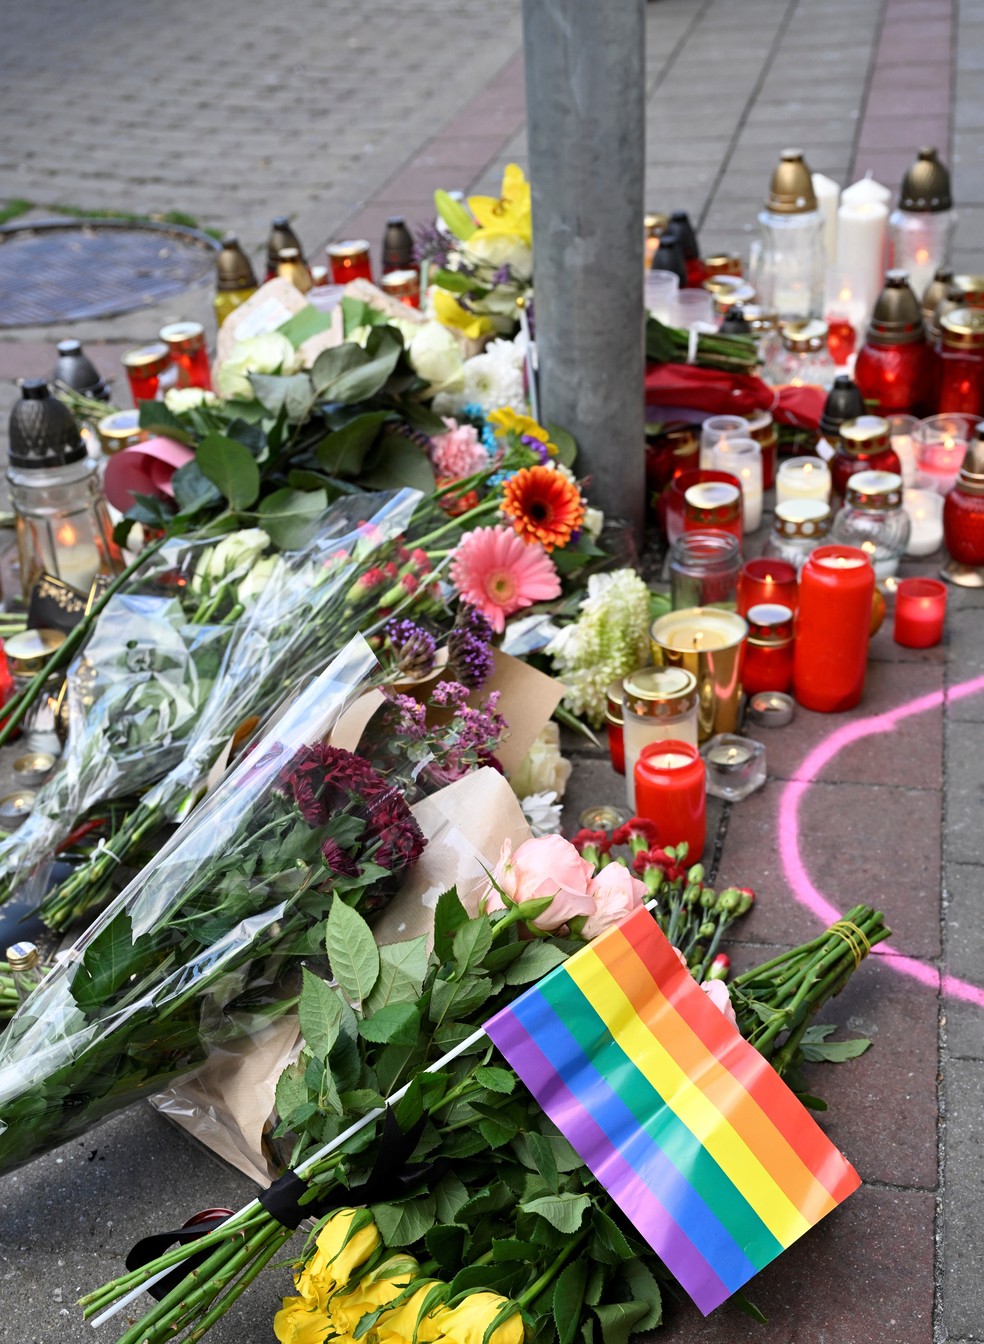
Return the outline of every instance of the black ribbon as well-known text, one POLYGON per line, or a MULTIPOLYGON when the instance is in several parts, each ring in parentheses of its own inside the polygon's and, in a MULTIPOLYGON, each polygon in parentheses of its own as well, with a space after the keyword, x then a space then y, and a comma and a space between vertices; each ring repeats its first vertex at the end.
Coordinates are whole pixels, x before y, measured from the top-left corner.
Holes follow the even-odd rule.
MULTIPOLYGON (((428 1117, 424 1115, 408 1130, 401 1129, 391 1108, 387 1106, 375 1161, 366 1181, 360 1186, 347 1188, 337 1187, 316 1199, 300 1202, 311 1187, 293 1170, 287 1171, 258 1196, 258 1202, 277 1221, 293 1231, 308 1217, 319 1218, 340 1207, 359 1207, 405 1195, 421 1185, 439 1180, 450 1166, 446 1159, 409 1166, 407 1162, 420 1140, 428 1117)), ((174 1245, 193 1241, 220 1226, 227 1218, 218 1217, 143 1238, 132 1247, 125 1260, 126 1268, 132 1271, 144 1266, 174 1245)), ((185 1276, 204 1262, 213 1251, 206 1249, 185 1259, 164 1277, 146 1289, 159 1301, 176 1287, 185 1276)))

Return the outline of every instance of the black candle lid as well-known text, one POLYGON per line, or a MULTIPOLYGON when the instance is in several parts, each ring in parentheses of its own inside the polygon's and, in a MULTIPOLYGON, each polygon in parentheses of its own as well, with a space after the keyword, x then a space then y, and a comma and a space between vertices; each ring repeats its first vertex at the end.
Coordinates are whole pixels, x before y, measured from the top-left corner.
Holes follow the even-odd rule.
POLYGON ((51 395, 44 379, 24 379, 21 385, 22 399, 14 405, 9 421, 9 461, 11 466, 30 469, 56 468, 84 459, 87 452, 72 412, 59 400, 51 395))

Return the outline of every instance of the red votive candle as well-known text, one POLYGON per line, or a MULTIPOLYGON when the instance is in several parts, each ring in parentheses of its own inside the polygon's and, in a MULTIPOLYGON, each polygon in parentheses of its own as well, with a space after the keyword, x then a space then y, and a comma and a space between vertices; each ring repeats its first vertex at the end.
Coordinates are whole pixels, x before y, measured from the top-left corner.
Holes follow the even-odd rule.
POLYGON ((787 561, 763 557, 747 561, 741 571, 738 588, 738 614, 745 615, 751 607, 761 604, 778 603, 795 611, 798 600, 798 587, 796 567, 787 561))
POLYGON ((819 547, 810 554, 800 573, 799 603, 796 615, 793 666, 793 695, 806 708, 822 712, 836 712, 853 708, 860 700, 864 688, 875 574, 866 554, 858 548, 838 544, 819 547))
POLYGON ((177 387, 182 388, 197 388, 212 391, 209 360, 205 340, 204 326, 196 322, 179 322, 163 327, 159 333, 160 339, 169 349, 171 360, 177 370, 177 387))
POLYGON ((696 863, 703 852, 706 835, 706 767, 696 747, 679 740, 648 743, 642 750, 634 770, 636 814, 653 821, 657 828, 659 843, 662 847, 687 842, 689 859, 696 863))
POLYGON ((612 768, 619 774, 625 775, 624 725, 622 693, 622 680, 618 679, 610 684, 606 693, 606 723, 608 743, 612 768))
POLYGON ((740 546, 743 539, 742 512, 742 496, 740 484, 731 485, 725 482, 703 482, 692 486, 685 492, 684 532, 712 529, 727 532, 735 536, 740 546))
POLYGON ((344 285, 354 280, 362 278, 372 282, 371 249, 368 240, 348 240, 328 245, 327 252, 333 284, 344 285))
POLYGON ((793 612, 787 605, 771 603, 754 605, 746 613, 749 629, 742 675, 742 685, 746 694, 752 695, 762 691, 787 691, 792 684, 794 639, 793 612))
POLYGON ((918 648, 930 647, 939 643, 942 638, 946 608, 947 592, 945 584, 937 580, 922 578, 910 578, 900 582, 896 591, 894 634, 895 643, 905 647, 918 648))

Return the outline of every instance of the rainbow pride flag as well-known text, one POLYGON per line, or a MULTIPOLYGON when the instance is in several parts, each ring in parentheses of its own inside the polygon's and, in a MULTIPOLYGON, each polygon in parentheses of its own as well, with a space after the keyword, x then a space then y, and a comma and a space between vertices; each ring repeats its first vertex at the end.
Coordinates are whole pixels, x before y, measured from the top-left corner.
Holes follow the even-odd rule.
POLYGON ((857 1188, 860 1178, 772 1068, 716 1008, 684 968, 651 915, 642 908, 584 948, 486 1023, 486 1032, 566 1138, 706 1316, 857 1188))

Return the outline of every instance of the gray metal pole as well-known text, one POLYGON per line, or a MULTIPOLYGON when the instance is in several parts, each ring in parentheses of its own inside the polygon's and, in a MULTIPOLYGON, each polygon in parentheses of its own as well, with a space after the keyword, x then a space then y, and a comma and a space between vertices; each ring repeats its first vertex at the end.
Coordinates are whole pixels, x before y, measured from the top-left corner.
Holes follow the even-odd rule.
POLYGON ((534 244, 535 325, 539 359, 541 418, 561 425, 575 436, 579 446, 578 473, 590 476, 589 498, 612 520, 622 520, 641 542, 645 508, 644 461, 643 203, 644 185, 644 0, 523 0, 529 152, 534 244))

